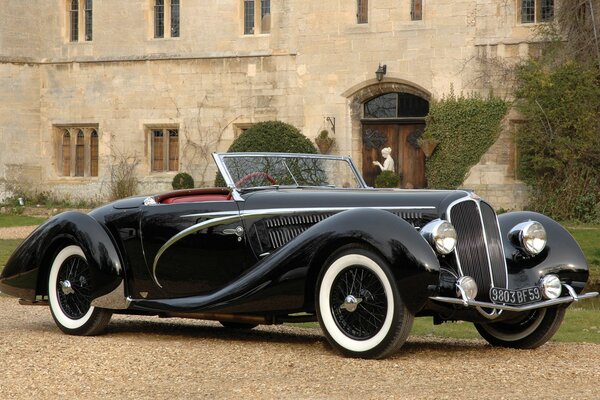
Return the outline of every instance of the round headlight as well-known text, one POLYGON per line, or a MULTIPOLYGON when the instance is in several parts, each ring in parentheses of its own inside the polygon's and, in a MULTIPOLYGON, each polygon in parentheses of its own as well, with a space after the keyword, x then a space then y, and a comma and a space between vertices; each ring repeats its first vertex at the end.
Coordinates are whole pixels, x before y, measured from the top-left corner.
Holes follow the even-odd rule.
POLYGON ((473 278, 469 276, 462 276, 457 282, 457 293, 460 297, 463 291, 469 300, 475 299, 476 295, 477 297, 478 289, 477 284, 473 278))
POLYGON ((559 278, 555 275, 549 274, 551 275, 547 275, 541 279, 540 284, 542 290, 543 296, 547 299, 555 299, 559 297, 562 291, 562 284, 559 278))
POLYGON ((421 229, 421 233, 426 239, 435 249, 438 253, 443 255, 451 253, 456 246, 457 236, 456 232, 452 224, 446 221, 436 220, 431 222, 421 229))
POLYGON ((545 248, 547 241, 547 235, 545 229, 541 223, 534 221, 528 221, 517 225, 510 231, 509 236, 514 244, 518 246, 531 255, 537 255, 545 248))

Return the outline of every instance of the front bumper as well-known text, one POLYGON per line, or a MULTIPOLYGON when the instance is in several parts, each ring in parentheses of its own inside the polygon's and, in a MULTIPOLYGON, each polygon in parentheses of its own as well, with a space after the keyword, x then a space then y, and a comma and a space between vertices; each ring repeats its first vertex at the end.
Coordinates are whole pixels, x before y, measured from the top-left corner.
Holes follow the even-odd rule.
POLYGON ((563 284, 568 294, 559 298, 555 299, 517 306, 513 305, 495 304, 495 303, 472 300, 465 297, 461 298, 457 298, 437 296, 431 296, 430 300, 446 303, 460 305, 464 307, 474 307, 485 317, 489 319, 494 319, 500 315, 502 311, 522 312, 564 304, 568 304, 582 300, 592 298, 598 296, 599 292, 591 292, 580 295, 577 295, 573 288, 569 285, 563 284), (487 312, 484 308, 492 311, 487 312))

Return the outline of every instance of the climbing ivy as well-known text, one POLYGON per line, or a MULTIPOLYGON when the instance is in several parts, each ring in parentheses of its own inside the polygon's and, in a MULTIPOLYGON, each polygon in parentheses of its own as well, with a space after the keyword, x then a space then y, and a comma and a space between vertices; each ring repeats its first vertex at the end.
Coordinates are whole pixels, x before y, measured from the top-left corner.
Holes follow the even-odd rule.
POLYGON ((500 131, 500 125, 503 118, 508 111, 509 105, 506 101, 493 97, 485 99, 479 96, 457 96, 451 91, 449 95, 438 101, 432 102, 429 114, 426 118, 426 129, 421 141, 434 140, 438 142, 436 149, 426 163, 426 174, 429 187, 434 188, 454 189, 462 184, 470 168, 478 162, 482 156, 497 139, 500 131))

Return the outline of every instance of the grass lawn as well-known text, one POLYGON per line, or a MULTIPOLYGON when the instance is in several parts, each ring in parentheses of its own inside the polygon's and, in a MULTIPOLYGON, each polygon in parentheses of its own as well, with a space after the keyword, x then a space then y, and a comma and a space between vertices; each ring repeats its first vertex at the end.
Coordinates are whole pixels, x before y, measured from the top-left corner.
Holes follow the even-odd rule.
POLYGON ((45 218, 37 217, 33 217, 24 215, 4 214, 0 214, 0 227, 10 227, 23 226, 38 225, 45 221, 45 218))
POLYGON ((568 225, 568 230, 575 238, 585 254, 590 267, 590 276, 591 280, 600 280, 600 226, 594 225, 573 225, 575 226, 568 225))

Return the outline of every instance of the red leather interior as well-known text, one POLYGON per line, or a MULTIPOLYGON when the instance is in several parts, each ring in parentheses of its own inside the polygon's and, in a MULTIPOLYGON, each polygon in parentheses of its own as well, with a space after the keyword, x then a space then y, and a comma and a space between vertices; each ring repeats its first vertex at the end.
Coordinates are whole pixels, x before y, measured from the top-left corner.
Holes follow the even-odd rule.
POLYGON ((174 191, 162 194, 155 197, 156 202, 162 204, 184 203, 191 202, 218 201, 222 201, 231 200, 232 197, 229 189, 212 188, 210 189, 187 189, 174 191))

